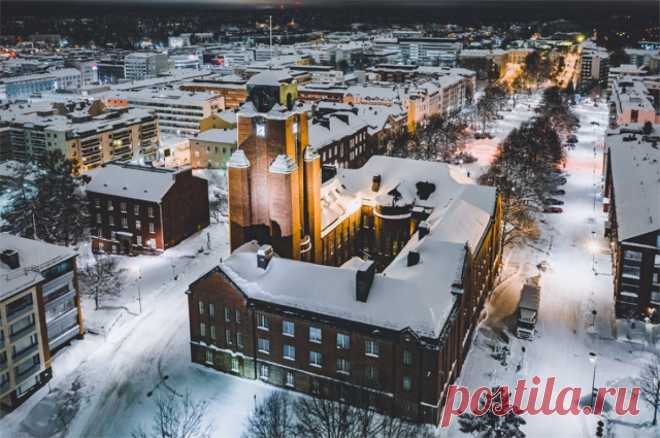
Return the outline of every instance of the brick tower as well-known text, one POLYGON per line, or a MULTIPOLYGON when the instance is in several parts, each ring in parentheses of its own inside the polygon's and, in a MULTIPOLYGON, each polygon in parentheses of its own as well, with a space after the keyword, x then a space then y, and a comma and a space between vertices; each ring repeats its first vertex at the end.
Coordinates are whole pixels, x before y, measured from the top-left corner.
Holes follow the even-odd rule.
POLYGON ((256 240, 263 244, 271 244, 276 252, 283 257, 313 261, 320 261, 320 161, 317 154, 308 145, 308 122, 307 115, 298 102, 296 82, 285 71, 269 70, 255 75, 248 83, 248 100, 240 109, 237 116, 238 148, 228 163, 230 238, 232 251, 247 241, 256 240))

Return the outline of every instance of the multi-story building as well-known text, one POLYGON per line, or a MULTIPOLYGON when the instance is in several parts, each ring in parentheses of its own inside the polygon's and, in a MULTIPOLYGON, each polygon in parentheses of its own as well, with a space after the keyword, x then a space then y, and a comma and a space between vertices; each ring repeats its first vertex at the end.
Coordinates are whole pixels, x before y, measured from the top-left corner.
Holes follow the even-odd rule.
POLYGON ((495 189, 472 184, 448 164, 374 156, 360 169, 340 168, 336 177, 321 185, 321 158, 310 144, 307 114, 295 101, 295 83, 262 76, 249 85, 250 99, 238 112, 238 147, 228 165, 231 255, 190 286, 188 293, 192 360, 238 376, 255 379, 302 392, 340 398, 348 387, 360 389, 377 410, 419 421, 437 424, 448 387, 459 375, 480 312, 497 273, 501 260, 502 222, 501 201, 495 189))
POLYGON ((602 86, 606 86, 609 72, 609 54, 606 49, 598 46, 590 40, 586 40, 581 47, 580 72, 580 85, 584 86, 591 81, 597 81, 602 86))
POLYGON ((647 70, 646 66, 639 66, 632 64, 623 64, 617 67, 611 67, 608 72, 607 85, 607 90, 608 94, 612 94, 612 87, 615 81, 619 80, 625 77, 633 78, 645 76, 647 74, 647 70))
POLYGON ((53 353, 67 344, 73 339, 84 336, 76 270, 76 253, 70 249, 7 234, 0 234, 0 407, 13 410, 52 377, 51 358, 53 353))
POLYGON ((109 107, 133 107, 151 111, 158 116, 160 131, 183 136, 197 134, 200 130, 200 121, 224 109, 224 97, 209 93, 198 93, 169 89, 144 89, 137 91, 128 91, 112 93, 105 101, 109 107))
POLYGON ((624 77, 613 81, 610 98, 610 125, 614 127, 620 125, 631 123, 660 123, 660 103, 657 99, 660 95, 660 77, 624 77))
POLYGON ((237 136, 236 129, 209 129, 190 139, 190 162, 194 169, 203 168, 226 168, 226 165, 236 147, 237 136))
POLYGON ((21 76, 3 79, 0 83, 4 86, 7 99, 12 100, 26 98, 34 94, 50 92, 57 90, 77 90, 82 86, 80 70, 68 68, 46 73, 21 76))
POLYGON ((84 172, 111 160, 132 158, 134 153, 145 151, 157 146, 159 139, 158 118, 143 109, 119 109, 105 110, 97 100, 96 103, 79 102, 70 104, 37 104, 15 105, 0 111, 0 119, 9 129, 9 137, 13 159, 24 161, 45 158, 48 151, 59 150, 68 158, 77 160, 80 165, 80 170, 84 172))
POLYGON ((651 134, 645 134, 642 126, 637 125, 623 126, 606 137, 604 205, 608 215, 605 232, 610 239, 612 254, 615 308, 616 316, 620 318, 651 318, 654 323, 660 321, 660 148, 660 125, 656 124, 651 134))
POLYGON ((427 65, 447 64, 451 65, 455 63, 457 54, 462 48, 462 43, 458 40, 453 38, 420 37, 416 38, 399 38, 398 43, 403 60, 407 63, 427 65))
POLYGON ((127 254, 159 252, 173 246, 209 225, 208 183, 205 179, 193 176, 191 167, 175 169, 133 165, 126 163, 112 162, 86 173, 92 180, 84 187, 91 204, 90 225, 92 232, 92 247, 95 252, 102 252, 127 254))
POLYGON ((168 70, 169 64, 167 55, 162 53, 148 52, 136 52, 126 56, 124 59, 124 78, 128 80, 140 80, 153 78, 168 70))
POLYGON ((221 77, 217 79, 208 78, 204 78, 182 84, 180 87, 181 90, 191 92, 205 92, 217 94, 224 98, 224 108, 231 109, 237 108, 244 103, 247 97, 246 80, 236 76, 232 75, 231 76, 221 77))

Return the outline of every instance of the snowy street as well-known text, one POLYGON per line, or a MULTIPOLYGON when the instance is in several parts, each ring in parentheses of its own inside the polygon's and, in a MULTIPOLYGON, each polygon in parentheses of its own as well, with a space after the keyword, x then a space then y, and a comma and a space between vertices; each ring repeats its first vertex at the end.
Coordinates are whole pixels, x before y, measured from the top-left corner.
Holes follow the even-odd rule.
MULTIPOLYGON (((607 107, 595 108, 592 103, 584 103, 575 107, 581 125, 577 133, 579 142, 576 148, 568 151, 567 182, 562 188, 566 191, 562 214, 542 214, 541 239, 532 246, 511 249, 504 255, 507 262, 500 286, 495 290, 487 307, 488 316, 475 339, 459 381, 472 389, 483 385, 491 387, 507 383, 512 389, 517 379, 539 376, 543 380, 553 376, 557 378, 556 387, 573 386, 582 388, 583 393, 589 394, 592 381, 593 366, 589 360, 589 352, 597 353, 596 385, 632 386, 631 378, 637 377, 644 362, 652 353, 640 345, 616 340, 610 258, 607 240, 602 237, 605 216, 601 204, 601 178, 603 133, 607 122, 607 107), (521 285, 526 279, 540 274, 541 300, 536 336, 531 342, 517 339, 513 336, 521 285), (503 345, 497 338, 508 337, 510 353, 504 366, 492 357, 492 345, 503 345)), ((553 436, 594 437, 597 418, 582 416, 555 416, 526 416, 527 425, 522 428, 530 436, 548 436, 546 431, 553 430, 553 436)), ((652 417, 647 405, 640 401, 641 416, 614 419, 608 423, 609 436, 642 437, 658 436, 658 430, 638 427, 652 417)), ((445 436, 460 435, 456 422, 445 436)))

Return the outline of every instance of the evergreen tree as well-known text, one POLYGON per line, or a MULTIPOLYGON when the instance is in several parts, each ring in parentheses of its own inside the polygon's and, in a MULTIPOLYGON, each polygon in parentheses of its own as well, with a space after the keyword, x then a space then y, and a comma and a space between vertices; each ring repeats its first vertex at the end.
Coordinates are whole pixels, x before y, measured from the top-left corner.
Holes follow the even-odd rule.
POLYGON ((38 238, 36 233, 37 213, 36 203, 35 199, 37 191, 34 182, 36 172, 34 166, 22 163, 18 163, 14 168, 14 177, 8 179, 0 186, 0 190, 10 192, 9 201, 1 216, 3 222, 0 231, 25 237, 32 238, 38 238))

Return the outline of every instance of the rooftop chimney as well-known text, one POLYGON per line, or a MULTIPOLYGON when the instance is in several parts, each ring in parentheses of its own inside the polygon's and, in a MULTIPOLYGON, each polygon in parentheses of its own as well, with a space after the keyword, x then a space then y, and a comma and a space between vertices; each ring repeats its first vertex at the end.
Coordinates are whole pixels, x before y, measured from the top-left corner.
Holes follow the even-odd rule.
POLYGON ((372 179, 372 185, 371 190, 374 192, 378 192, 380 188, 381 180, 381 175, 374 175, 372 179))
POLYGON ((19 255, 17 251, 13 249, 5 249, 0 255, 0 260, 6 264, 10 269, 16 269, 20 267, 19 255))
POLYGON ((419 252, 415 251, 410 251, 407 256, 407 265, 408 267, 417 265, 420 261, 420 256, 419 252))
POLYGON ((271 245, 261 245, 257 251, 257 266, 262 269, 266 269, 273 255, 273 249, 271 245))
POLYGON ((369 294, 370 288, 373 282, 375 273, 375 261, 367 261, 357 270, 356 275, 356 300, 362 302, 366 302, 369 294))
POLYGON ((429 225, 427 221, 421 221, 418 226, 418 239, 420 240, 430 233, 430 229, 429 225))

